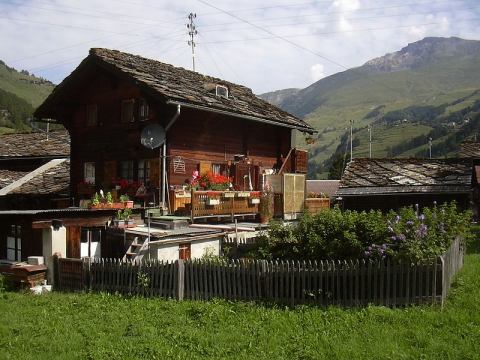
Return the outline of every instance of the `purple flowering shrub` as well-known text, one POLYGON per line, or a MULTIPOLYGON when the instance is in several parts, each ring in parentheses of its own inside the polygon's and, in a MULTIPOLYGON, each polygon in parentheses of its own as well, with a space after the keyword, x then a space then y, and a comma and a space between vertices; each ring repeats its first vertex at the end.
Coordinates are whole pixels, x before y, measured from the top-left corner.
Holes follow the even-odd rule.
POLYGON ((331 210, 321 210, 314 217, 306 211, 298 223, 271 222, 269 229, 257 237, 257 245, 245 256, 262 259, 311 260, 390 259, 396 261, 413 261, 440 255, 446 250, 457 235, 461 235, 466 242, 471 236, 470 229, 471 211, 457 212, 455 202, 438 206, 435 202, 432 207, 420 210, 418 205, 402 208, 398 213, 392 211, 384 216, 380 211, 360 212, 347 210, 343 212, 337 207, 331 210))
POLYGON ((471 217, 470 211, 460 213, 457 211, 455 202, 444 204, 437 207, 436 201, 431 208, 427 207, 420 209, 419 205, 402 208, 398 213, 391 211, 386 217, 386 224, 388 235, 386 239, 382 242, 372 242, 367 248, 364 253, 367 258, 405 260, 412 261, 434 257, 443 253, 449 246, 456 235, 462 235, 467 241, 470 236, 469 232, 471 217))

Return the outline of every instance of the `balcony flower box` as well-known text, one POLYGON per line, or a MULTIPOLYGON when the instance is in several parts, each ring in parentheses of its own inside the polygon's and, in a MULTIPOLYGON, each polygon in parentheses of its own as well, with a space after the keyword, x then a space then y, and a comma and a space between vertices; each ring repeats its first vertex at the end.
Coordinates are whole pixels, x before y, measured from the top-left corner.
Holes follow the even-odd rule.
POLYGON ((236 197, 235 196, 235 192, 231 191, 227 191, 229 192, 224 192, 223 195, 223 197, 228 198, 236 197))
POLYGON ((220 202, 221 201, 217 198, 209 198, 211 199, 207 199, 206 202, 207 205, 218 205, 220 202))
POLYGON ((237 195, 237 197, 248 197, 250 196, 250 192, 238 192, 237 195))
POLYGON ((250 198, 249 201, 250 204, 259 204, 260 202, 260 198, 250 198))

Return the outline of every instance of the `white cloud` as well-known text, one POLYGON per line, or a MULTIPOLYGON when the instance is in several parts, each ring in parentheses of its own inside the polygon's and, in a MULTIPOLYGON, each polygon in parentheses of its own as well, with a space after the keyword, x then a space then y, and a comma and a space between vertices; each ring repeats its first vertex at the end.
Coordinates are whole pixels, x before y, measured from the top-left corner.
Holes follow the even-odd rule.
POLYGON ((287 0, 246 0, 234 3, 217 0, 191 0, 154 2, 150 0, 106 0, 99 2, 95 0, 61 0, 47 0, 41 1, 25 0, 21 2, 0 2, 0 39, 2 46, 1 60, 18 70, 24 69, 58 83, 74 69, 85 58, 92 47, 105 47, 136 54, 189 69, 193 67, 187 26, 189 13, 196 13, 195 23, 198 33, 195 37, 196 71, 250 87, 256 94, 293 87, 307 87, 320 78, 361 65, 369 60, 400 49, 427 36, 457 37, 480 40, 480 9, 469 5, 469 0, 450 2, 411 3, 406 5, 388 0, 336 0, 332 2, 301 2, 294 4, 287 0))
POLYGON ((324 66, 320 64, 314 64, 310 69, 310 71, 312 82, 316 82, 325 77, 324 70, 324 66))

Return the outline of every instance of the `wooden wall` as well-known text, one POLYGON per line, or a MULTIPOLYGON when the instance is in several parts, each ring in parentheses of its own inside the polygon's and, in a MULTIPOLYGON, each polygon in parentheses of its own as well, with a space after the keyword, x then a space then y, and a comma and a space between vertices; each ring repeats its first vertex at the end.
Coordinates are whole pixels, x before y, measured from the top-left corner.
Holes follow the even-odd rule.
MULTIPOLYGON (((71 139, 71 172, 72 196, 76 197, 76 185, 84 178, 84 162, 96 162, 96 190, 102 189, 104 181, 118 175, 120 161, 133 160, 136 175, 138 160, 151 160, 151 189, 161 188, 162 147, 153 150, 140 144, 141 133, 144 127, 151 124, 158 124, 165 128, 175 115, 176 106, 164 104, 160 99, 153 99, 136 87, 101 73, 92 83, 86 83, 83 90, 69 96, 76 96, 79 104, 73 112, 66 113, 71 139), (121 123, 122 100, 135 99, 134 111, 136 118, 132 123, 121 123), (86 106, 96 103, 98 122, 97 126, 86 126, 86 106), (141 98, 146 100, 149 107, 149 119, 145 121, 138 121, 138 105, 141 98)), ((169 175, 167 186, 182 185, 201 164, 211 163, 221 166, 221 172, 228 176, 232 176, 231 169, 235 155, 241 154, 248 158, 250 164, 256 166, 255 182, 257 186, 259 174, 265 169, 280 168, 282 158, 287 155, 291 145, 291 130, 259 122, 230 117, 220 114, 182 107, 178 118, 166 134, 167 144, 166 158, 169 175), (178 159, 183 165, 179 170, 178 159)))

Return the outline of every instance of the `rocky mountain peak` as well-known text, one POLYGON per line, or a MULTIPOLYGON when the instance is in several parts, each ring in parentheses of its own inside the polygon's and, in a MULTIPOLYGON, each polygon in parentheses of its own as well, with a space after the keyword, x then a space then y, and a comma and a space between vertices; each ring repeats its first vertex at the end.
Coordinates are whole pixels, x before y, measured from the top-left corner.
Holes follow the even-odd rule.
POLYGON ((431 65, 442 58, 454 55, 469 56, 480 56, 480 48, 477 41, 471 41, 453 37, 449 38, 439 38, 427 37, 422 40, 410 44, 398 51, 393 53, 389 53, 381 57, 370 60, 363 65, 364 68, 371 71, 382 73, 392 72, 407 69, 412 69, 427 65, 431 65))

